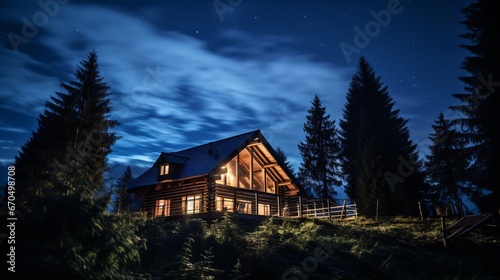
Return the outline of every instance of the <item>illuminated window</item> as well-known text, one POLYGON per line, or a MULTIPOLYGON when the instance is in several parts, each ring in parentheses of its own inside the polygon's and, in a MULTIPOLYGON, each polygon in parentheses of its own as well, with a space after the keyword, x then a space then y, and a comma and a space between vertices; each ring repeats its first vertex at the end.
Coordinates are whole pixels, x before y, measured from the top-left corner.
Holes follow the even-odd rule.
POLYGON ((216 211, 222 211, 233 212, 233 207, 234 201, 233 199, 218 197, 216 197, 216 211))
POLYGON ((160 175, 167 175, 169 172, 169 164, 163 164, 165 165, 161 165, 160 168, 160 175))
POLYGON ((237 212, 239 213, 248 214, 252 214, 252 206, 250 201, 238 201, 237 204, 237 212))
POLYGON ((268 174, 266 176, 266 184, 267 184, 266 188, 266 192, 269 193, 276 194, 276 184, 274 180, 269 176, 269 171, 268 174))
POLYGON ((170 200, 166 199, 161 199, 163 200, 157 200, 156 203, 155 213, 155 217, 170 216, 170 200))
POLYGON ((258 204, 258 215, 270 216, 270 205, 268 204, 258 204))
POLYGON ((189 196, 183 196, 182 199, 182 203, 183 213, 188 214, 200 213, 201 212, 202 204, 202 200, 201 195, 191 195, 189 196))

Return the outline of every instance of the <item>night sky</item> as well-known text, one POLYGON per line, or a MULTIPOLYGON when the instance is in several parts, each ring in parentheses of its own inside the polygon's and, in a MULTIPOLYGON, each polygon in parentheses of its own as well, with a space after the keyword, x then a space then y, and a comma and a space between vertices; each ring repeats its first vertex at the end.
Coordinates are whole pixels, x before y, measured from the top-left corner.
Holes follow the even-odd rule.
POLYGON ((346 92, 360 55, 365 56, 388 89, 403 117, 407 119, 412 138, 422 155, 428 153, 430 128, 441 111, 449 118, 457 116, 447 108, 457 102, 450 94, 464 92, 458 77, 467 74, 458 67, 468 53, 457 45, 469 42, 458 37, 464 32, 460 10, 472 1, 335 1, 291 0, 263 1, 239 0, 202 1, 95 1, 41 0, 42 6, 35 1, 0 1, 0 171, 0 180, 5 181, 8 165, 13 164, 14 157, 36 128, 38 115, 43 112, 45 101, 57 91, 61 91, 60 82, 73 81, 76 65, 94 48, 98 53, 101 73, 110 87, 113 109, 111 117, 122 123, 115 131, 121 138, 108 158, 115 177, 121 175, 125 165, 131 165, 135 177, 151 166, 161 152, 171 152, 260 128, 273 147, 282 147, 296 170, 301 160, 297 144, 304 140, 303 125, 315 94, 319 96, 331 117, 337 124, 342 115, 346 92), (352 53, 342 51, 341 46, 350 46, 352 53))

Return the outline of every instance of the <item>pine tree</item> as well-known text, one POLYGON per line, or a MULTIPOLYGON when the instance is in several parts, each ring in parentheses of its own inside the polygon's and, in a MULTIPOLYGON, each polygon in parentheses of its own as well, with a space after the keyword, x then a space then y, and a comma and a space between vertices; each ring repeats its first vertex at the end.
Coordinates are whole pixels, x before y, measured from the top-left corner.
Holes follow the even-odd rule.
POLYGON ((463 82, 466 93, 454 94, 455 98, 459 99, 464 104, 450 107, 465 116, 453 122, 466 129, 463 134, 464 141, 468 143, 462 150, 468 157, 472 164, 469 172, 474 175, 472 179, 472 199, 482 211, 497 212, 500 207, 500 179, 496 174, 500 161, 500 124, 498 120, 500 116, 500 97, 499 93, 500 79, 500 36, 498 29, 500 22, 500 6, 496 0, 479 0, 461 10, 466 19, 462 22, 465 26, 467 31, 461 37, 470 41, 469 45, 460 46, 470 52, 470 56, 464 58, 460 68, 467 71, 470 75, 458 78, 463 82))
POLYGON ((466 190, 467 175, 465 171, 469 163, 466 158, 462 153, 465 143, 459 136, 458 132, 453 128, 449 121, 445 119, 443 114, 441 113, 433 126, 434 131, 429 138, 432 142, 430 155, 426 156, 427 161, 425 165, 430 183, 432 195, 434 199, 435 204, 441 204, 448 205, 453 202, 457 210, 457 215, 464 216, 463 204, 461 197, 466 190))
POLYGON ((95 155, 87 164, 93 170, 92 174, 88 174, 98 188, 103 181, 103 172, 106 168, 106 157, 111 151, 111 147, 117 140, 116 135, 107 131, 118 125, 117 121, 108 119, 110 111, 108 87, 99 74, 96 51, 89 53, 87 60, 82 61, 75 74, 77 80, 67 84, 61 82, 61 86, 67 93, 56 92, 56 96, 51 97, 51 101, 46 102, 44 113, 39 116, 37 131, 32 133, 32 137, 21 147, 21 151, 15 162, 16 170, 18 170, 17 179, 19 206, 27 206, 25 210, 29 212, 29 200, 31 196, 40 197, 46 190, 39 187, 50 183, 54 172, 63 172, 63 167, 89 147, 92 151, 85 151, 95 155), (85 145, 90 141, 94 145, 85 145))
POLYGON ((335 122, 330 120, 330 115, 326 113, 326 108, 322 106, 321 102, 317 94, 312 102, 312 106, 308 111, 307 120, 304 125, 305 138, 305 142, 300 142, 298 146, 303 160, 299 169, 299 179, 308 190, 310 195, 314 193, 324 198, 332 198, 336 193, 334 186, 340 186, 338 163, 338 159, 340 151, 335 122))
POLYGON ((347 183, 345 190, 348 196, 352 199, 364 202, 364 206, 359 205, 362 214, 372 214, 376 208, 376 196, 383 201, 385 211, 381 214, 414 214, 416 202, 418 198, 418 190, 423 184, 423 176, 420 171, 416 147, 409 138, 409 131, 407 127, 407 121, 398 116, 400 111, 393 109, 395 103, 389 95, 386 85, 384 87, 365 58, 361 58, 356 72, 352 78, 347 94, 347 100, 340 123, 340 138, 342 149, 341 160, 344 177, 347 183))
POLYGON ((108 87, 99 73, 96 53, 91 51, 87 60, 82 61, 76 72, 76 81, 67 84, 61 83, 67 94, 57 93, 46 105, 46 109, 39 119, 39 126, 16 159, 16 170, 20 170, 17 193, 20 200, 18 211, 19 222, 18 241, 19 258, 18 267, 20 274, 29 278, 34 276, 38 279, 108 279, 123 278, 134 273, 129 270, 131 265, 139 260, 139 254, 141 239, 136 236, 137 225, 144 218, 140 216, 113 215, 107 212, 110 201, 110 195, 105 193, 103 174, 106 169, 106 158, 117 137, 107 130, 116 126, 117 122, 109 119, 110 112, 108 87))
POLYGON ((130 201, 129 196, 127 190, 128 185, 133 179, 132 172, 130 166, 127 167, 122 175, 118 180, 115 186, 115 191, 114 196, 115 194, 114 206, 116 210, 116 213, 128 212, 130 207, 130 201))
POLYGON ((291 173, 294 174, 294 172, 292 164, 289 162, 285 153, 279 146, 276 150, 276 152, 279 158, 284 164, 291 173))

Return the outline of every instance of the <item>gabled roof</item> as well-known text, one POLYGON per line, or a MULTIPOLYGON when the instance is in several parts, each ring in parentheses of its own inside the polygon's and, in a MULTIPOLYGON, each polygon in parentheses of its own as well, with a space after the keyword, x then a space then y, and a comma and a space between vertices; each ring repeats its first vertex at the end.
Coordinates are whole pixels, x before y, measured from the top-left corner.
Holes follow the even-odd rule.
POLYGON ((153 166, 129 184, 129 188, 158 184, 157 178, 158 172, 158 166, 163 163, 172 163, 182 165, 178 173, 171 178, 172 180, 207 175, 217 167, 234 156, 249 143, 261 135, 259 130, 253 131, 231 137, 180 151, 171 153, 162 153, 153 166))
POLYGON ((159 157, 152 167, 138 177, 129 184, 129 189, 146 186, 152 186, 158 184, 158 169, 160 165, 168 163, 172 165, 176 171, 167 178, 172 181, 203 176, 213 176, 223 166, 227 163, 251 143, 261 145, 265 148, 267 154, 276 160, 281 174, 280 176, 289 178, 295 186, 299 189, 300 193, 305 193, 291 172, 282 161, 261 133, 259 129, 249 132, 194 147, 176 152, 168 153, 161 153, 159 157))

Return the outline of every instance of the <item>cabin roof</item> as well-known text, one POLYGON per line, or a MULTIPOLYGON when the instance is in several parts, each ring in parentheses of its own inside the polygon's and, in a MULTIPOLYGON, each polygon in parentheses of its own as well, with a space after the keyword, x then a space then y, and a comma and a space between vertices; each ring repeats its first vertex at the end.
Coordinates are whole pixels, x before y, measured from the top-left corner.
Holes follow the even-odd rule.
MULTIPOLYGON (((134 180, 129 185, 129 189, 143 186, 154 185, 158 183, 158 167, 163 164, 167 163, 179 166, 178 171, 171 175, 168 180, 176 180, 206 175, 208 175, 216 171, 217 168, 225 164, 249 144, 258 139, 273 155, 277 159, 275 152, 260 132, 260 130, 255 130, 249 132, 190 148, 175 152, 167 153, 162 152, 154 165, 134 180)), ((281 166, 288 177, 292 178, 295 184, 298 185, 292 173, 280 162, 281 166)))
POLYGON ((280 167, 280 171, 283 176, 291 179, 294 186, 303 194, 302 188, 293 175, 293 174, 279 158, 274 150, 261 133, 259 129, 249 132, 190 148, 175 152, 165 153, 161 153, 154 165, 138 177, 129 183, 128 188, 131 189, 146 186, 151 186, 160 183, 158 175, 160 166, 167 163, 170 164, 175 171, 167 179, 173 181, 202 176, 213 175, 218 172, 219 168, 223 166, 233 158, 241 151, 250 144, 254 144, 263 145, 267 151, 268 155, 275 159, 280 167))

